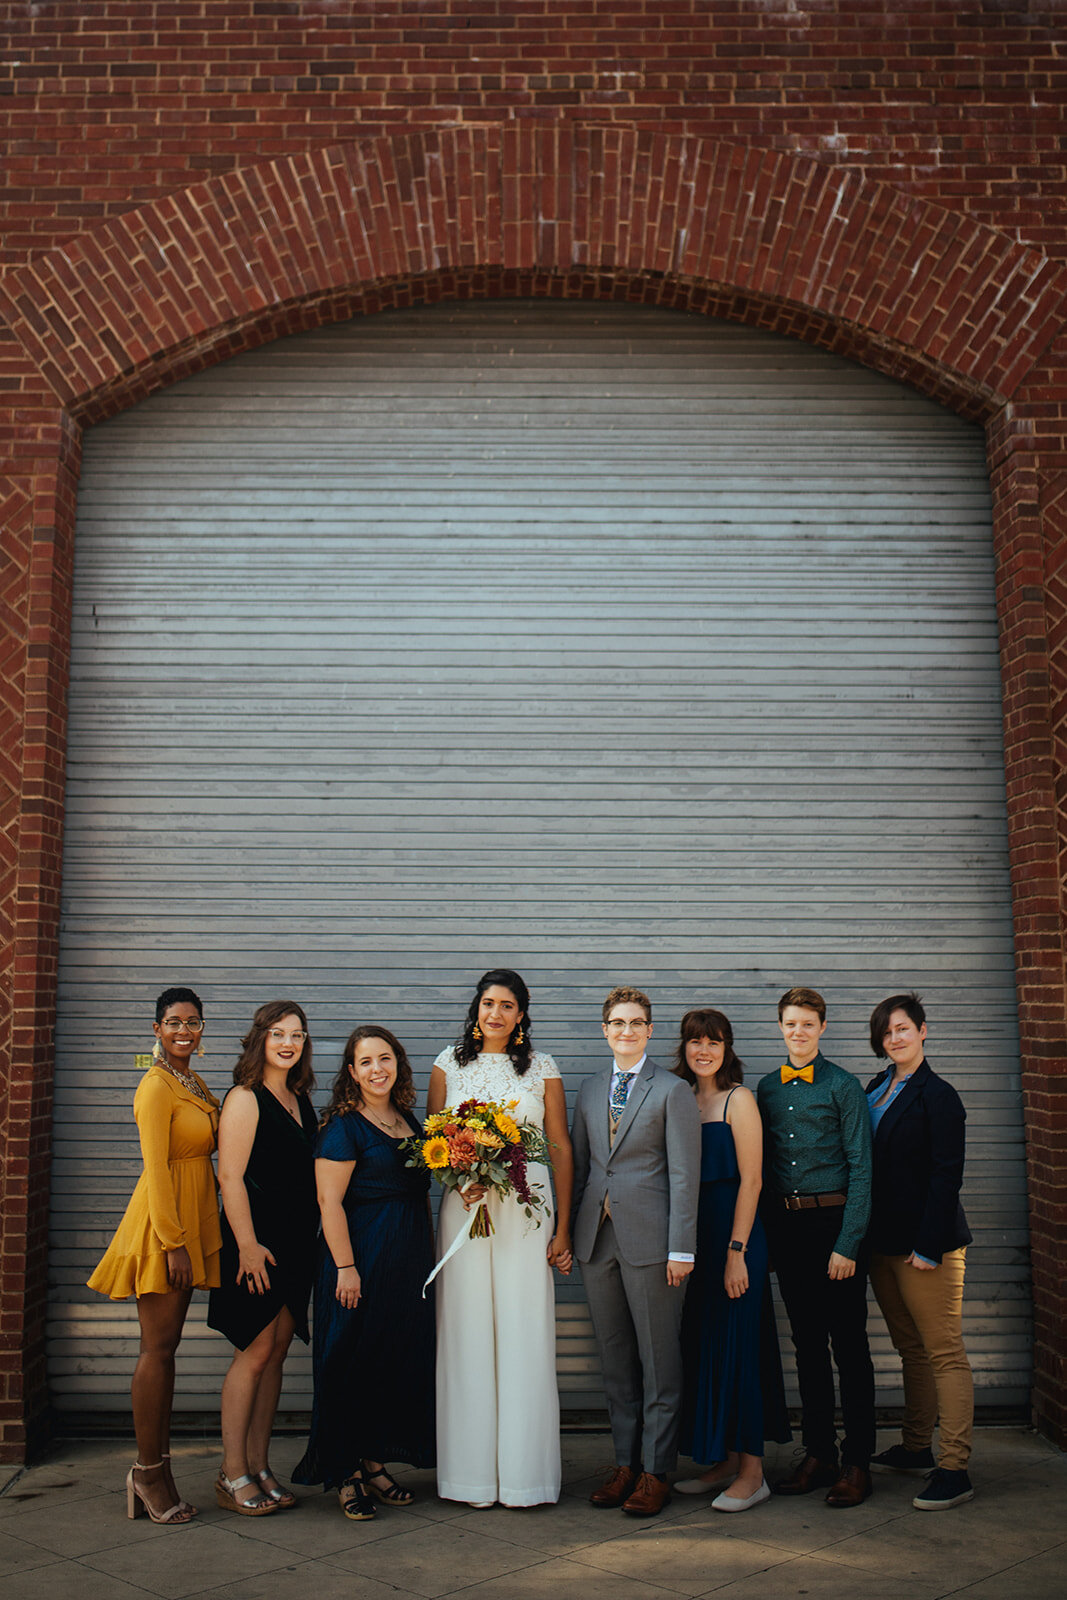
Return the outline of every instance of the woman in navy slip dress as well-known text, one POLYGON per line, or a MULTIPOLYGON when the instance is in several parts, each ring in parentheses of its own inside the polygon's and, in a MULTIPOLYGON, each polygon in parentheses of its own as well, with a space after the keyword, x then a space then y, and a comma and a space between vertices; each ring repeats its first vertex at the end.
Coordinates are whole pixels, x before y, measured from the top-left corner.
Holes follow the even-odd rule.
POLYGON ((767 1242, 757 1211, 762 1165, 762 1129, 754 1095, 740 1084, 744 1068, 734 1051, 731 1025, 723 1013, 709 1008, 690 1012, 683 1018, 676 1071, 693 1085, 702 1117, 702 1153, 696 1266, 689 1284, 682 1324, 684 1378, 681 1447, 697 1461, 714 1463, 704 1474, 675 1485, 683 1493, 698 1494, 723 1489, 712 1505, 719 1511, 744 1511, 769 1498, 761 1464, 766 1437, 786 1443, 791 1437, 785 1403, 781 1364, 769 1287, 767 1242))

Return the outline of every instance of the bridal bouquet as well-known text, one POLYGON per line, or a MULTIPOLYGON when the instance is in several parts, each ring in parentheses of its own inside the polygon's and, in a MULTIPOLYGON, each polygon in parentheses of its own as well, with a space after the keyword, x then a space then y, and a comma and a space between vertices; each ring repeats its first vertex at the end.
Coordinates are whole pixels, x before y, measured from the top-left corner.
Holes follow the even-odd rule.
MULTIPOLYGON (((527 1122, 517 1123, 511 1114, 518 1102, 469 1101, 426 1117, 424 1124, 426 1137, 411 1137, 400 1146, 408 1156, 406 1167, 429 1171, 448 1189, 464 1190, 469 1184, 480 1184, 504 1197, 514 1192, 528 1217, 548 1207, 540 1188, 530 1188, 527 1176, 528 1162, 548 1160, 548 1144, 543 1131, 527 1122)), ((495 1231, 485 1202, 478 1205, 469 1230, 469 1237, 487 1237, 495 1231)))

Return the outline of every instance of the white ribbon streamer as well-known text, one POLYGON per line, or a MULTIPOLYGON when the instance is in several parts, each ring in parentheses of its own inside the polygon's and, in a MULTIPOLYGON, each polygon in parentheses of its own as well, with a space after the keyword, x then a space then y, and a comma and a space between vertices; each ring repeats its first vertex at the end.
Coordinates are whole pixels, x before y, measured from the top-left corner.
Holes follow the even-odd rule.
POLYGON ((422 1294, 422 1298, 426 1298, 426 1291, 447 1262, 473 1237, 482 1237, 486 1235, 476 1235, 472 1232, 479 1211, 486 1208, 486 1202, 483 1198, 478 1204, 468 1226, 462 1227, 447 1251, 438 1262, 424 1283, 422 1294))

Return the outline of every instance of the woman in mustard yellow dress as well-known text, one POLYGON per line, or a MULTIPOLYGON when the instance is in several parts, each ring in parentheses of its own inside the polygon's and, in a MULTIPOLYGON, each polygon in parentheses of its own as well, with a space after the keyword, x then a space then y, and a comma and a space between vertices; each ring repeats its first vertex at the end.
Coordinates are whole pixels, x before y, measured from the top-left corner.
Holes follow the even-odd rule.
POLYGON ((117 1301, 136 1295, 140 1328, 140 1351, 130 1390, 139 1458, 127 1476, 127 1510, 131 1519, 145 1509, 153 1522, 182 1525, 196 1516, 196 1509, 180 1498, 171 1473, 169 1435, 174 1386, 175 1357, 193 1289, 218 1287, 221 1232, 213 1162, 220 1106, 190 1064, 203 1030, 203 1007, 192 989, 177 987, 165 990, 156 1001, 155 1059, 136 1090, 134 1106, 144 1169, 110 1246, 88 1282, 91 1288, 117 1301))

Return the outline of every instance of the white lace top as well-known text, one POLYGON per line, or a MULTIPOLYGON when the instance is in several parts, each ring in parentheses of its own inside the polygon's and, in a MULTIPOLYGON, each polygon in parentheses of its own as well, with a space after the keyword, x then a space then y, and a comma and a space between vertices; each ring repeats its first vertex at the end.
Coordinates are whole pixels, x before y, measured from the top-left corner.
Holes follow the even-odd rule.
POLYGON ((549 1053, 534 1052, 525 1075, 517 1075, 507 1054, 483 1052, 464 1067, 455 1061, 454 1046, 449 1046, 436 1059, 434 1064, 446 1073, 446 1106, 454 1107, 471 1098, 505 1103, 517 1101, 514 1113, 517 1121, 527 1121, 542 1129, 544 1125, 544 1083, 561 1077, 558 1067, 549 1053))

